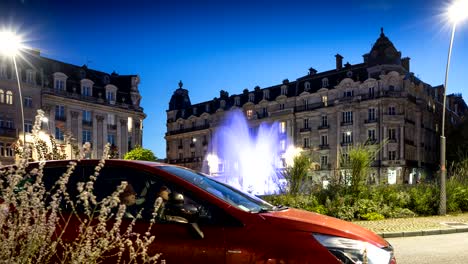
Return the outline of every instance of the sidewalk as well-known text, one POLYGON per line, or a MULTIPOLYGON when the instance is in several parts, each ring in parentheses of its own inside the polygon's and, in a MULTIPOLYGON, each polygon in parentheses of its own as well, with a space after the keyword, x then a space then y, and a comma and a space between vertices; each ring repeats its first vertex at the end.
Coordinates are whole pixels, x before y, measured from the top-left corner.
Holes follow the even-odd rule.
POLYGON ((396 237, 419 236, 428 235, 445 234, 463 232, 468 232, 468 213, 452 215, 423 217, 407 218, 389 219, 377 221, 355 221, 354 223, 371 230, 375 232, 379 235, 385 238, 396 237))

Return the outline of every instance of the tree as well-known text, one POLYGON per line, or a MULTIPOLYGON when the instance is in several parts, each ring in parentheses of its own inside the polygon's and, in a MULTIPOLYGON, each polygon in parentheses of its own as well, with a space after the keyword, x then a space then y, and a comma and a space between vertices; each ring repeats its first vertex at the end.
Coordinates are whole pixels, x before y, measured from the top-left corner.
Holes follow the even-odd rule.
POLYGON ((294 157, 293 161, 293 165, 286 167, 283 173, 284 178, 288 181, 288 189, 290 194, 296 194, 300 192, 305 183, 308 179, 308 172, 311 170, 312 162, 308 155, 304 152, 294 157))
POLYGON ((152 161, 156 161, 157 159, 156 157, 151 150, 140 147, 142 146, 137 146, 132 150, 126 153, 124 157, 124 159, 129 160, 137 160, 152 161))

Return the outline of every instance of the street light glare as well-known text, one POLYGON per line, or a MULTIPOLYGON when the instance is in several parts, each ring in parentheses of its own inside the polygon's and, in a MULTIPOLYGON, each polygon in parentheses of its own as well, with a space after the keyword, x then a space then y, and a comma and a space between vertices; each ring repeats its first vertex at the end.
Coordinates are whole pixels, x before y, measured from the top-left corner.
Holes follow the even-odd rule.
POLYGON ((458 23, 467 18, 468 16, 468 0, 457 0, 449 7, 448 12, 448 17, 452 23, 458 23))
POLYGON ((23 46, 21 37, 13 32, 9 31, 4 31, 0 32, 0 52, 8 56, 15 56, 18 52, 23 46))

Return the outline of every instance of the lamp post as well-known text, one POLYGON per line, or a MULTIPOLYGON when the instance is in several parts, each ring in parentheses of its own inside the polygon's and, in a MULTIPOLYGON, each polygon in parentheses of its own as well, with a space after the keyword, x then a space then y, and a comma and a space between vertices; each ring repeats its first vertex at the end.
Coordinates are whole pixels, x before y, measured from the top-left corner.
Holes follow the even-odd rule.
POLYGON ((452 28, 449 48, 448 53, 448 57, 446 66, 444 87, 443 92, 443 98, 442 121, 441 133, 440 142, 440 196, 439 211, 439 215, 446 215, 446 148, 445 125, 446 97, 446 93, 448 80, 448 76, 451 56, 456 25, 468 16, 467 12, 468 8, 468 0, 460 0, 455 2, 448 8, 448 18, 452 24, 452 28))
POLYGON ((24 116, 23 101, 21 88, 21 84, 18 71, 16 60, 16 56, 19 51, 22 47, 22 42, 20 37, 14 33, 9 31, 4 31, 0 33, 0 52, 8 56, 12 57, 14 65, 18 88, 18 92, 20 103, 21 120, 23 135, 23 147, 27 146, 26 145, 26 136, 24 116))

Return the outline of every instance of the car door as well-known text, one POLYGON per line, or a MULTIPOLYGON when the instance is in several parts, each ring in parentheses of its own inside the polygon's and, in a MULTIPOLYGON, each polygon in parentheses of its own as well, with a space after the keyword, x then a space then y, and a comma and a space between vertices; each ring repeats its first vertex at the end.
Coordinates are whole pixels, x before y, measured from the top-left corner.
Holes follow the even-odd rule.
MULTIPOLYGON (((161 186, 166 186, 174 193, 184 195, 186 204, 195 207, 202 211, 205 217, 195 222, 188 221, 156 220, 150 231, 151 235, 155 237, 154 241, 147 249, 150 255, 161 253, 160 260, 165 260, 166 263, 225 263, 225 257, 224 234, 223 226, 213 219, 217 215, 210 206, 202 202, 199 198, 192 195, 190 191, 166 180, 153 173, 141 170, 137 170, 123 167, 108 168, 102 169, 100 177, 118 179, 117 181, 127 180, 134 188, 136 193, 146 193, 145 202, 142 204, 143 212, 141 219, 137 219, 133 231, 142 235, 146 233, 150 225, 151 217, 155 200, 161 186), (204 237, 200 237, 197 227, 202 231, 204 237)), ((132 219, 124 219, 123 227, 128 225, 132 219)), ((114 183, 105 183, 106 186, 117 185, 114 183)))

